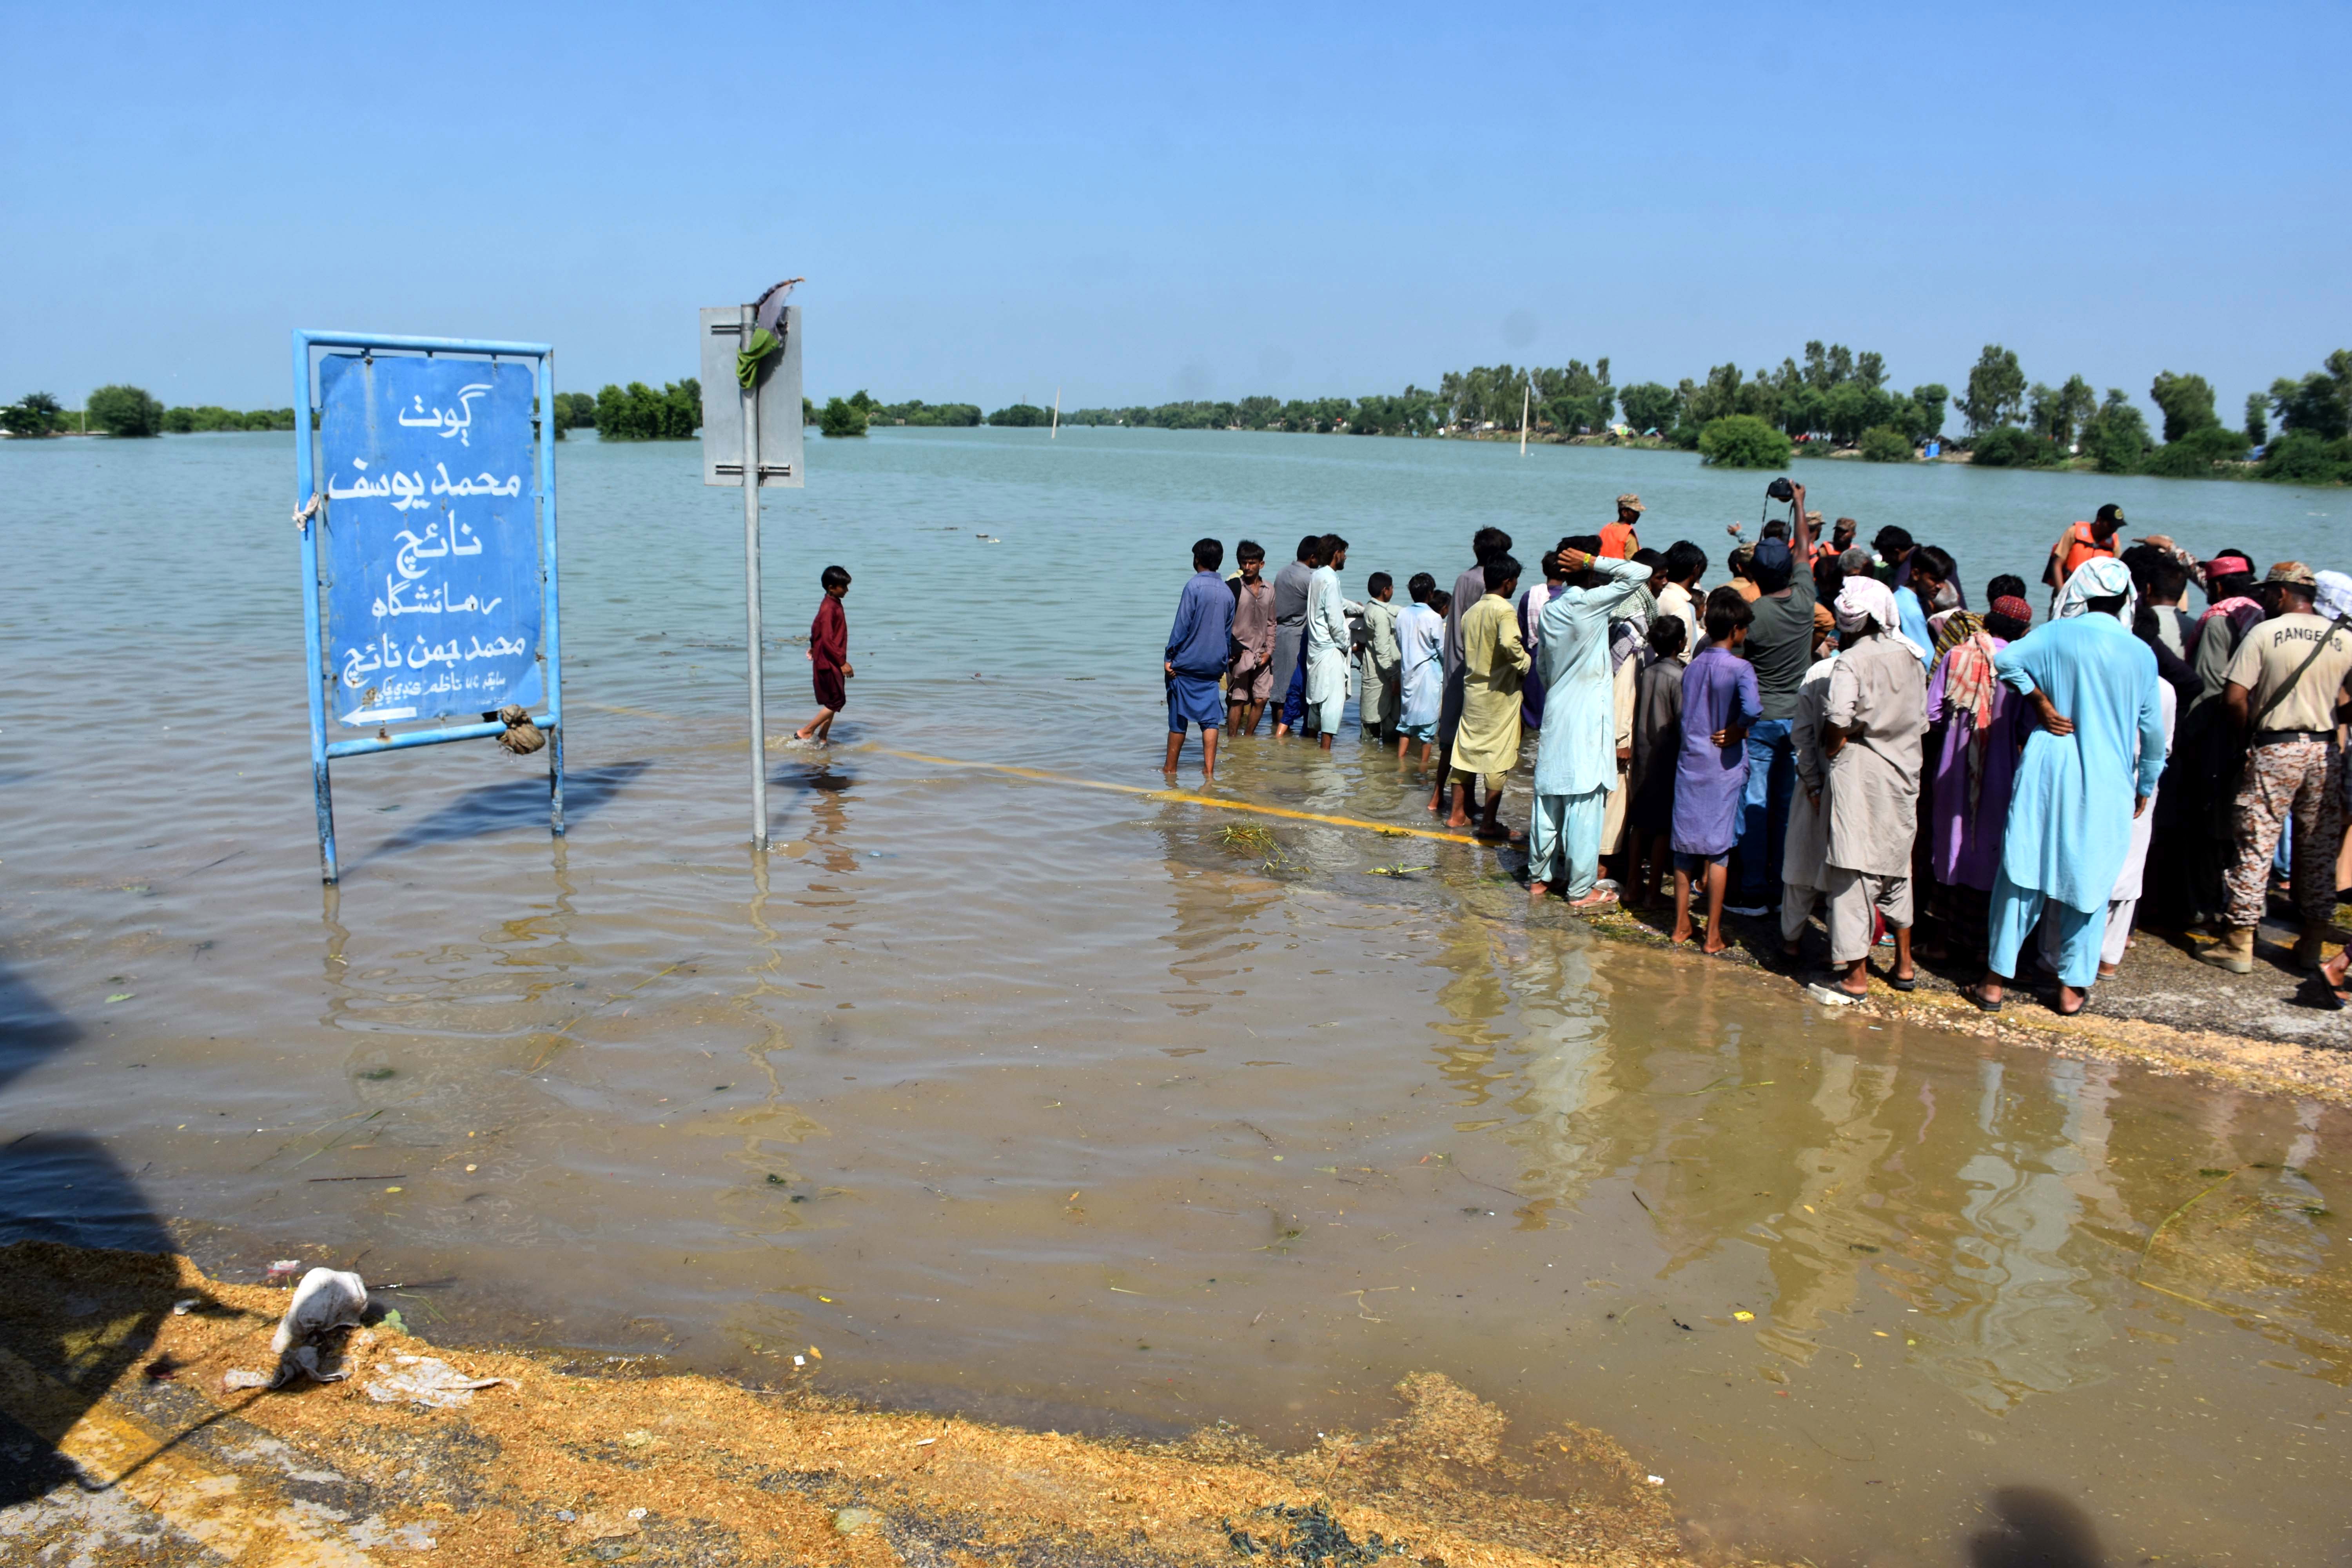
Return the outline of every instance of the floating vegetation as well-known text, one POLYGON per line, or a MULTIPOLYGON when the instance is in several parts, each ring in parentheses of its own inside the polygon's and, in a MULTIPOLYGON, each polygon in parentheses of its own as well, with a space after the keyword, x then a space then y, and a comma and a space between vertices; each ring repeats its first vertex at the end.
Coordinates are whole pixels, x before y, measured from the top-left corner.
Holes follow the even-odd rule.
POLYGON ((1395 879, 1407 879, 1420 872, 1434 868, 1430 866, 1410 866, 1402 864, 1370 867, 1370 874, 1395 879))
POLYGON ((1224 1519, 1222 1522, 1229 1542, 1236 1552, 1247 1557, 1266 1556, 1274 1563, 1297 1564, 1301 1568, 1353 1568, 1382 1558, 1407 1554, 1410 1547, 1402 1542, 1389 1542, 1376 1531, 1359 1544, 1330 1515, 1325 1503, 1319 1500, 1305 1508, 1277 1504, 1258 1511, 1288 1522, 1290 1529, 1278 1538, 1271 1532, 1263 1539, 1224 1519))
POLYGON ((1263 826, 1255 824, 1238 824, 1223 826, 1217 834, 1218 841, 1228 847, 1260 857, 1262 870, 1272 871, 1286 868, 1291 863, 1272 832, 1263 826))

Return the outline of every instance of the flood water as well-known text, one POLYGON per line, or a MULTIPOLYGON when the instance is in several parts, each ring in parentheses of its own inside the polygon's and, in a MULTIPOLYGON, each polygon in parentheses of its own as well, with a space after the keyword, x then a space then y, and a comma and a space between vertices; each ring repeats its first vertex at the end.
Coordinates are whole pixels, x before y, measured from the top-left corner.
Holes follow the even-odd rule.
MULTIPOLYGON (((1537 913, 1487 850, 1159 799, 1160 643, 1195 535, 1257 536, 1277 560, 1310 527, 1351 537, 1349 574, 1460 571, 1473 528, 1498 521, 1533 554, 1640 490, 1658 544, 1686 532, 1720 562, 1726 521, 1755 521, 1761 477, 1708 474, 1681 455, 1311 437, 1083 431, 908 433, 810 447, 811 488, 769 505, 772 731, 807 716, 802 632, 827 561, 851 568, 852 700, 832 752, 773 754, 775 854, 746 848, 739 499, 701 489, 692 446, 562 447, 570 837, 548 839, 542 760, 451 746, 338 765, 342 888, 320 889, 310 799, 289 437, 0 444, 0 536, 9 558, 0 702, 0 1235, 127 1236, 158 1215, 208 1268, 247 1278, 272 1257, 359 1262, 425 1333, 575 1346, 1071 1429, 1175 1433, 1222 1418, 1283 1443, 1385 1418, 1396 1377, 1432 1369, 1498 1403, 1527 1438, 1570 1419, 1608 1431, 1665 1479, 1706 1548, 1852 1564, 1963 1563, 2003 1488, 2034 1488, 2085 1513, 2116 1562, 2343 1562, 2352 1331, 2344 1243, 2347 1113, 1817 1010, 1785 985, 1696 958, 1601 945, 1555 905, 1537 913)), ((1973 595, 2105 499, 2191 542, 2330 563, 2342 491, 1811 464, 1816 505, 1953 548, 1973 595)), ((1329 756, 1263 740, 1234 750, 1219 797, 1420 827, 1419 785, 1346 735, 1329 756)))

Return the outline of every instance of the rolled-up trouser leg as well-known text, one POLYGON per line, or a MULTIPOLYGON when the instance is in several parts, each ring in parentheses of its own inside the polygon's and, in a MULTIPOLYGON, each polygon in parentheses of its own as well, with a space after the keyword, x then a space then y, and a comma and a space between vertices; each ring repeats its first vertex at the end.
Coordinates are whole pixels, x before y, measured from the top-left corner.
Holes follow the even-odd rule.
POLYGON ((1906 876, 1883 876, 1832 867, 1827 868, 1831 963, 1847 965, 1867 955, 1873 944, 1873 910, 1884 914, 1891 926, 1907 929, 1913 922, 1912 880, 1906 876))

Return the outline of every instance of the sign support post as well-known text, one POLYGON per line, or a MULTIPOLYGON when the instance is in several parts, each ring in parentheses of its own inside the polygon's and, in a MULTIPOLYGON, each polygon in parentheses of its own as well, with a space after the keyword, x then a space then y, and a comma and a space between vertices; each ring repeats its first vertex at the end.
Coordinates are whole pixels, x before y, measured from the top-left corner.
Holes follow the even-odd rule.
POLYGON ((749 384, 742 384, 738 372, 738 350, 748 350, 758 324, 753 305, 702 308, 699 319, 703 452, 706 487, 740 487, 743 506, 752 847, 756 854, 770 848, 761 591, 761 490, 771 486, 803 487, 800 310, 788 306, 776 314, 773 331, 780 343, 755 366, 749 384))
MULTIPOLYGON (((744 500, 747 623, 752 816, 752 847, 756 852, 770 848, 767 799, 760 527, 761 516, 758 388, 756 384, 740 388, 742 433, 741 454, 741 483, 744 500)), ((741 306, 738 342, 748 344, 753 330, 753 307, 741 306)))

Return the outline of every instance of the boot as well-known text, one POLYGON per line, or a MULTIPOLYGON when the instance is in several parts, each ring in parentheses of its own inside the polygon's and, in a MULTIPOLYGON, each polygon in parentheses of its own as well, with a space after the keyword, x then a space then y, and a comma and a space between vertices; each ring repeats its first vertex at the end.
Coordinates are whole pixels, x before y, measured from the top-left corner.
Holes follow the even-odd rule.
POLYGON ((2328 928, 2326 922, 2305 922, 2301 937, 2294 949, 2294 961, 2298 970, 2308 973, 2316 973, 2326 957, 2324 945, 2328 928))
POLYGON ((2237 974, 2250 974, 2253 968, 2253 945, 2255 931, 2253 927, 2231 927, 2221 941, 2199 955, 2204 962, 2237 974))

